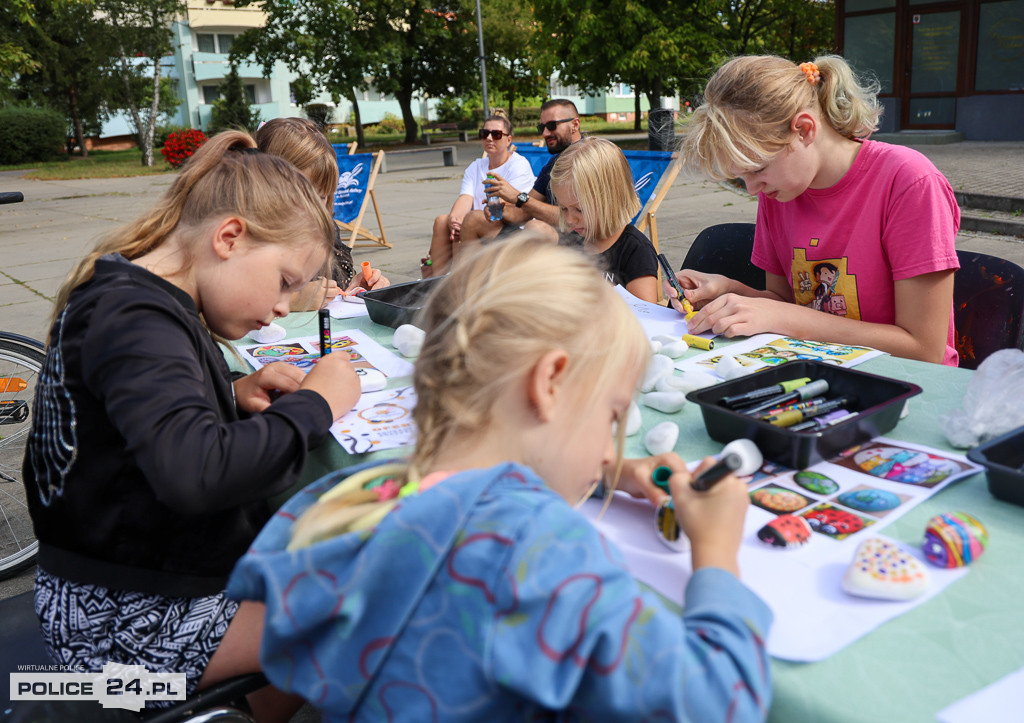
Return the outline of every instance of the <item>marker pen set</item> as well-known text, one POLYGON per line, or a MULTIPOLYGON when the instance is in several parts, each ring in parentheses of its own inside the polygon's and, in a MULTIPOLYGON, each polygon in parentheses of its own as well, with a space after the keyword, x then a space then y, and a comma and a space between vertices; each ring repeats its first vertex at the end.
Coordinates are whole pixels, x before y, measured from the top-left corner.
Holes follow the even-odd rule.
POLYGON ((855 395, 845 395, 833 398, 828 398, 829 386, 827 380, 804 377, 781 382, 744 393, 722 398, 719 403, 738 413, 753 417, 777 427, 785 427, 792 431, 813 431, 845 420, 856 415, 848 409, 858 404, 855 395))

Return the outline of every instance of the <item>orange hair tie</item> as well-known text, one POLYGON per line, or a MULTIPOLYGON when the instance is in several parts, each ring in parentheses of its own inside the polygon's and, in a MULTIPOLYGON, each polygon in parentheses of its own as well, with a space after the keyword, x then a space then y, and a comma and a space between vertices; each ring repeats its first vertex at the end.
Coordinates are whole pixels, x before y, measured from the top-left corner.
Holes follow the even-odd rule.
POLYGON ((813 85, 817 85, 820 80, 820 73, 817 66, 811 62, 800 63, 799 68, 805 75, 808 81, 813 85))

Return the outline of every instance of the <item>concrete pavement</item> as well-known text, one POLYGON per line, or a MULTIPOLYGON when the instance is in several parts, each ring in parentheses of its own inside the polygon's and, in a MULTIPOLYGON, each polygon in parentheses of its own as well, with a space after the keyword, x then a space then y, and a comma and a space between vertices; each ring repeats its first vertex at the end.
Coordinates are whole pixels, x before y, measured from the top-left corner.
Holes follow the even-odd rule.
MULTIPOLYGON (((65 274, 102 234, 130 220, 155 201, 171 183, 173 175, 91 180, 29 181, 18 171, 0 173, 0 191, 23 191, 25 203, 0 207, 0 328, 42 338, 54 295, 65 274)), ((449 209, 458 192, 463 169, 479 152, 479 142, 458 145, 458 164, 454 167, 439 166, 393 171, 378 176, 376 190, 385 232, 394 249, 355 249, 356 262, 368 260, 395 282, 419 278, 419 260, 427 250, 433 218, 449 209)), ((757 202, 740 191, 680 175, 656 214, 660 246, 674 264, 679 264, 697 233, 706 226, 727 222, 754 222, 757 202)), ((918 147, 947 175, 956 191, 1024 199, 1024 143, 965 143, 918 147)), ((1024 239, 962 230, 958 237, 958 247, 1004 257, 1024 266, 1024 239)), ((363 220, 374 231, 376 220, 371 208, 363 220)))

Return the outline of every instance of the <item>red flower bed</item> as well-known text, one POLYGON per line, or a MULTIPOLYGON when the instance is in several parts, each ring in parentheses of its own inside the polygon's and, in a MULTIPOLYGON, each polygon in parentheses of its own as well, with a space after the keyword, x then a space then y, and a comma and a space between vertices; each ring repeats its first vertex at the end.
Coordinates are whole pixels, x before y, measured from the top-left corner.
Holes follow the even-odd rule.
POLYGON ((189 129, 184 131, 170 133, 161 151, 167 163, 174 168, 178 168, 185 163, 188 159, 208 138, 201 130, 189 129))

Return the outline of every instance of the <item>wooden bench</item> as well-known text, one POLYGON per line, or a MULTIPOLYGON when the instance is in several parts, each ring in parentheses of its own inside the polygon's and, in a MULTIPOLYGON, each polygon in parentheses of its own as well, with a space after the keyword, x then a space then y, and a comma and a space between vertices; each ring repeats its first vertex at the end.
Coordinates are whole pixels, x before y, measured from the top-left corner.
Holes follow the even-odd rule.
POLYGON ((435 146, 428 148, 412 148, 388 151, 385 156, 380 168, 380 173, 386 173, 390 170, 403 170, 434 165, 440 160, 444 166, 454 166, 458 163, 456 147, 451 146, 435 146))
POLYGON ((456 123, 429 123, 422 126, 422 140, 425 145, 430 145, 432 139, 436 139, 453 140, 457 138, 461 142, 468 142, 468 131, 459 129, 456 123))

